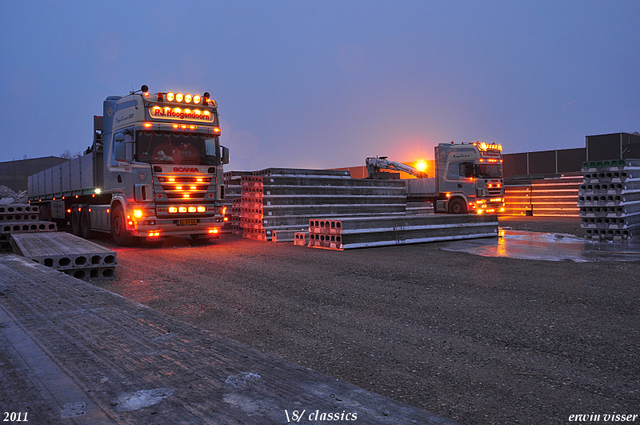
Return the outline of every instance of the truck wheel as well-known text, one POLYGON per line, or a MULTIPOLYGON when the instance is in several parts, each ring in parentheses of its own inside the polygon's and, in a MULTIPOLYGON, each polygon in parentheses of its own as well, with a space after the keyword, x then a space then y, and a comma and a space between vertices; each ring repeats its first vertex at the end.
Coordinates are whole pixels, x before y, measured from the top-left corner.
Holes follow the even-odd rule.
POLYGON ((90 213, 88 208, 84 208, 80 214, 80 226, 81 236, 86 239, 90 239, 94 233, 91 231, 91 226, 90 213))
POLYGON ((449 213, 452 214, 466 214, 467 212, 467 207, 466 202, 461 198, 457 197, 452 199, 449 202, 449 213))
POLYGON ((132 236, 126 231, 126 218, 123 211, 122 207, 118 205, 112 210, 111 217, 111 234, 114 241, 118 246, 129 246, 133 244, 136 238, 132 236))
POLYGON ((71 219, 71 233, 77 236, 82 236, 80 224, 80 211, 78 211, 78 207, 76 206, 72 206, 71 219))

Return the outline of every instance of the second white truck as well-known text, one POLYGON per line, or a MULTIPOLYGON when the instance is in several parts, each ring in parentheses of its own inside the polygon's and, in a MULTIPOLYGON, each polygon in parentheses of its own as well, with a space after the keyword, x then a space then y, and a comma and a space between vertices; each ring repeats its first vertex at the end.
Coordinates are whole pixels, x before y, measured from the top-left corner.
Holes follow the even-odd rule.
POLYGON ((380 170, 387 169, 401 171, 414 175, 417 179, 406 179, 408 200, 432 202, 436 213, 464 214, 469 213, 498 213, 504 211, 504 193, 502 145, 482 142, 452 144, 442 143, 435 147, 435 168, 434 177, 427 177, 427 173, 401 163, 390 161, 385 157, 377 158, 367 158, 366 162, 369 178, 389 178, 390 174, 380 170))

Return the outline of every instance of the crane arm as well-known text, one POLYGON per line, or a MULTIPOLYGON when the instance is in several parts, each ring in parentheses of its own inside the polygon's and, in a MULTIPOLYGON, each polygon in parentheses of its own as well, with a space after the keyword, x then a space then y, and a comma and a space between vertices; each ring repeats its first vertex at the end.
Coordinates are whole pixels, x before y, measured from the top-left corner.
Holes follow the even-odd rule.
POLYGON ((386 157, 370 157, 366 159, 366 164, 368 172, 370 177, 376 174, 382 169, 387 169, 391 170, 400 171, 410 174, 418 178, 427 178, 427 172, 420 171, 411 166, 393 161, 386 160, 386 157))

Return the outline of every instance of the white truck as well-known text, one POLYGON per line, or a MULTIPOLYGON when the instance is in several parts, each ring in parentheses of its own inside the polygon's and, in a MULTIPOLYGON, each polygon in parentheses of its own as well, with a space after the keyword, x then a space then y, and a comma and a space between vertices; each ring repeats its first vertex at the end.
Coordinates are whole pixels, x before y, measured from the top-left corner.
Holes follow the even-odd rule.
POLYGON ((504 212, 504 193, 502 145, 480 142, 452 144, 442 143, 435 147, 435 177, 427 178, 427 173, 401 163, 390 161, 385 157, 367 158, 366 162, 369 178, 382 179, 392 177, 390 173, 380 171, 383 169, 401 171, 414 175, 417 179, 406 179, 408 200, 432 202, 435 212, 455 214, 477 213, 479 214, 504 212))
POLYGON ((207 92, 200 94, 168 92, 149 93, 147 85, 125 97, 110 96, 103 103, 103 116, 94 116, 94 134, 93 143, 84 155, 28 177, 28 196, 31 204, 40 206, 42 220, 54 220, 63 225, 70 223, 72 233, 87 238, 93 231, 110 232, 116 244, 123 246, 129 245, 142 238, 156 240, 169 236, 189 236, 193 239, 206 239, 219 237, 220 228, 224 223, 225 209, 222 203, 224 198, 223 165, 229 163, 229 150, 219 143, 220 129, 216 103, 207 92))

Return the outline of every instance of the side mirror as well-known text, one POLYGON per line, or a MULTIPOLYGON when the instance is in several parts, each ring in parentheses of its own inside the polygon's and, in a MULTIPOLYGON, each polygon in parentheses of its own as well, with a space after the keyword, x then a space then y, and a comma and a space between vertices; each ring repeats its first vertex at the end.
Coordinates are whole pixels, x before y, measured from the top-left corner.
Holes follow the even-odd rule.
POLYGON ((221 146, 222 152, 222 159, 221 163, 224 164, 228 164, 230 160, 230 154, 229 149, 223 146, 221 146))

